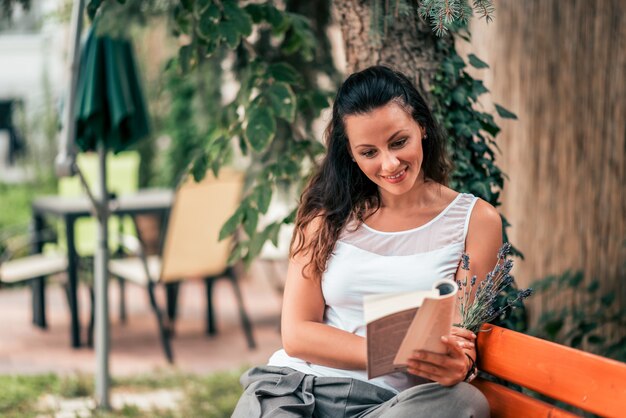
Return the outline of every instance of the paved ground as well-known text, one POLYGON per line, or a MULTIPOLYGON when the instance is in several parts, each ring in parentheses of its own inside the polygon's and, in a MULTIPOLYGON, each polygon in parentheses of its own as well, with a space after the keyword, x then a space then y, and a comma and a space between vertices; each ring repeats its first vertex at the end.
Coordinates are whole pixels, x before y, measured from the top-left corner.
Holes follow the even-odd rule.
MULTIPOLYGON (((253 322, 257 349, 249 351, 242 331, 232 288, 227 280, 216 282, 214 296, 218 333, 214 338, 204 335, 204 315, 205 304, 203 283, 188 281, 181 288, 179 296, 179 314, 173 346, 176 368, 186 372, 203 373, 265 363, 271 354, 280 347, 279 320, 281 299, 265 273, 263 266, 255 265, 241 281, 244 298, 248 312, 253 322)), ((62 374, 78 372, 95 373, 95 354, 92 348, 71 349, 69 342, 69 317, 66 300, 60 285, 51 285, 47 291, 48 330, 43 330, 31 325, 30 288, 0 289, 0 374, 29 374, 51 372, 62 374)), ((112 375, 124 375, 149 372, 156 369, 172 367, 165 360, 158 337, 158 329, 144 289, 128 284, 126 288, 127 296, 128 323, 120 323, 117 313, 118 300, 116 281, 111 286, 111 344, 110 367, 112 375)), ((88 290, 81 286, 79 303, 83 329, 83 340, 86 340, 86 326, 89 316, 88 290)))

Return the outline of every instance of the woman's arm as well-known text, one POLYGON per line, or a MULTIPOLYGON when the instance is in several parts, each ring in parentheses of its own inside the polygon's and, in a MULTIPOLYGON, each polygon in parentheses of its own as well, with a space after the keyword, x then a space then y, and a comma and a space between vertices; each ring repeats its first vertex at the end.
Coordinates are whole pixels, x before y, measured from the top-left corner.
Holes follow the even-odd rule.
MULTIPOLYGON (((300 254, 290 259, 283 300, 281 328, 283 346, 288 355, 321 365, 345 369, 366 369, 366 347, 364 338, 353 334, 324 324, 323 320, 325 305, 320 280, 303 276, 303 270, 309 259, 309 254, 304 255, 300 254)), ((316 222, 312 222, 305 230, 305 241, 308 234, 315 233, 316 222)))
MULTIPOLYGON (((478 277, 475 289, 478 285, 494 267, 497 260, 497 253, 502 245, 502 224, 500 216, 493 206, 486 202, 479 199, 476 203, 471 215, 465 246, 465 251, 470 257, 469 272, 458 268, 455 279, 463 281, 466 275, 469 281, 474 274, 478 277)), ((444 342, 448 347, 448 353, 442 354, 419 352, 409 362, 409 372, 438 382, 443 385, 448 386, 456 384, 464 379, 470 367, 470 362, 466 355, 476 358, 474 339, 469 332, 459 329, 453 329, 451 338, 444 338, 444 342)))

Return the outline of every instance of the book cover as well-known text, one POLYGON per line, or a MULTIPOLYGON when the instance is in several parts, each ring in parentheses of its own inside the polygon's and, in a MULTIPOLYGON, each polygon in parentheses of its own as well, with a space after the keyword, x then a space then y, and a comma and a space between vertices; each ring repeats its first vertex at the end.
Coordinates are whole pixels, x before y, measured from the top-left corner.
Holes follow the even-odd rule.
POLYGON ((434 283, 431 290, 400 293, 369 295, 364 298, 364 314, 367 330, 367 336, 368 378, 372 378, 406 369, 407 360, 415 349, 441 353, 447 349, 440 339, 444 335, 449 335, 453 320, 458 286, 453 280, 443 279, 434 283))

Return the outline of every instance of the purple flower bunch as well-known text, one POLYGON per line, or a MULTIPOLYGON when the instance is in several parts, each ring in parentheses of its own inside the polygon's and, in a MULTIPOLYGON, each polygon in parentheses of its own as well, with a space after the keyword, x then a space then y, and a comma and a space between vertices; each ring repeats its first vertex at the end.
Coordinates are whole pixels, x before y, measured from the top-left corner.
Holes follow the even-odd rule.
MULTIPOLYGON (((512 298, 507 298, 504 304, 498 305, 499 296, 513 281, 513 277, 509 274, 513 266, 513 260, 507 259, 510 249, 510 244, 505 243, 498 252, 498 260, 492 271, 487 274, 485 280, 481 281, 474 292, 477 279, 475 275, 468 281, 467 275, 463 281, 456 281, 459 287, 458 298, 458 304, 461 318, 460 323, 455 325, 471 330, 473 332, 478 332, 483 324, 489 322, 498 317, 509 309, 514 309, 516 304, 532 294, 532 288, 517 291, 512 298)), ((464 253, 461 258, 461 269, 469 271, 470 256, 464 253)))

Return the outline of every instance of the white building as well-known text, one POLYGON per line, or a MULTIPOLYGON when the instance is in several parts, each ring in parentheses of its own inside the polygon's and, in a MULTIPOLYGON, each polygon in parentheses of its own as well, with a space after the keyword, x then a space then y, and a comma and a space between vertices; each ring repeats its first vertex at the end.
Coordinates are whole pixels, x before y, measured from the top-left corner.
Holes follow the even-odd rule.
MULTIPOLYGON (((12 122, 20 131, 27 148, 34 154, 52 140, 41 124, 44 115, 54 112, 60 104, 67 78, 67 68, 65 61, 67 46, 67 21, 69 16, 62 17, 61 6, 69 2, 61 0, 31 0, 31 8, 27 13, 17 4, 11 20, 0 22, 0 102, 9 102, 20 103, 22 114, 13 112, 12 122)), ((0 127, 0 182, 13 182, 23 180, 29 173, 24 168, 14 164, 9 164, 9 131, 4 127, 0 127)), ((0 115, 0 120, 7 120, 6 115, 0 115)))

